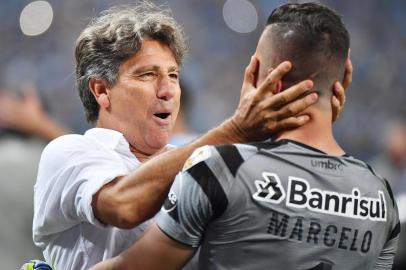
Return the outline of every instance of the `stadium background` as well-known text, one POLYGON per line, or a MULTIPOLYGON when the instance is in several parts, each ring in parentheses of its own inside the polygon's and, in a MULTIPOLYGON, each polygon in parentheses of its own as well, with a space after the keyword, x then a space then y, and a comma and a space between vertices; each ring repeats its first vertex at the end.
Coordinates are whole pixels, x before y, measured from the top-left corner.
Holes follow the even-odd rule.
MULTIPOLYGON (((406 61, 406 0, 380 0, 334 1, 321 1, 340 13, 351 35, 351 56, 354 67, 354 78, 347 95, 347 101, 344 112, 335 126, 335 130, 338 140, 346 149, 350 149, 349 154, 368 160, 381 151, 388 124, 393 120, 406 121, 406 78, 404 68, 406 61)), ((21 93, 26 84, 35 84, 40 96, 53 118, 80 133, 88 128, 75 87, 74 74, 74 41, 91 18, 106 8, 118 4, 127 4, 134 1, 82 0, 49 0, 50 8, 42 2, 28 12, 22 12, 32 0, 0 0, 0 91, 21 93)), ((188 113, 189 124, 194 132, 204 132, 231 114, 238 103, 243 71, 255 49, 257 41, 269 14, 276 6, 288 2, 277 0, 169 0, 168 4, 177 20, 183 25, 188 39, 190 51, 182 70, 182 76, 193 98, 193 105, 188 113)), ((6 149, 14 152, 11 156, 0 150, 0 186, 0 261, 5 269, 13 269, 34 255, 24 242, 30 226, 32 199, 32 184, 35 180, 35 168, 39 152, 23 146, 12 151, 13 147, 9 143, 6 149), (1 164, 2 160, 10 162, 1 164)), ((161 4, 165 1, 154 1, 161 4)), ((40 151, 43 144, 38 145, 40 151)))

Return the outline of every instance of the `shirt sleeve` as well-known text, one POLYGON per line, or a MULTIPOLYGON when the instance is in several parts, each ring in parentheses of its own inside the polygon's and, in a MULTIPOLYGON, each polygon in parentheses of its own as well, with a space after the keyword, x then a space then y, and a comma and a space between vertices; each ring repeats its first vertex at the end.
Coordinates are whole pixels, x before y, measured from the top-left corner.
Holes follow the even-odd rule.
POLYGON ((99 226, 104 226, 94 217, 91 204, 93 195, 105 184, 119 176, 126 175, 128 171, 121 162, 119 158, 105 151, 94 149, 89 149, 89 145, 84 142, 61 139, 53 142, 45 148, 40 161, 37 182, 34 188, 34 220, 33 224, 34 240, 36 235, 50 235, 70 228, 82 222, 87 222, 99 226))
MULTIPOLYGON (((397 206, 396 202, 393 197, 393 195, 391 195, 393 206, 393 216, 391 224, 391 229, 386 242, 381 251, 377 259, 376 264, 374 269, 377 270, 392 269, 395 257, 397 251, 400 233, 400 228, 401 228, 399 219, 399 215, 397 206)), ((391 190, 390 193, 392 194, 391 190)))
POLYGON ((215 163, 216 158, 211 156, 209 147, 202 150, 198 148, 185 164, 184 170, 178 174, 172 186, 167 199, 157 217, 156 222, 159 228, 169 237, 183 244, 194 247, 198 247, 201 241, 205 229, 211 220, 221 215, 225 210, 227 206, 227 198, 217 176, 213 172, 211 168, 208 164, 215 163))

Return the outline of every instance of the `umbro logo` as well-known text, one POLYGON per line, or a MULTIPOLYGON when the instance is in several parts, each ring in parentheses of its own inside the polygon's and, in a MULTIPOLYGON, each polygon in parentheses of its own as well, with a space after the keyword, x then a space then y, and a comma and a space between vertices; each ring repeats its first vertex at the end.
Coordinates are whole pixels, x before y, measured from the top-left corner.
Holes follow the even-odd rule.
POLYGON ((323 169, 343 171, 343 164, 340 163, 336 161, 330 159, 326 160, 320 160, 315 159, 311 160, 311 166, 317 168, 323 169))

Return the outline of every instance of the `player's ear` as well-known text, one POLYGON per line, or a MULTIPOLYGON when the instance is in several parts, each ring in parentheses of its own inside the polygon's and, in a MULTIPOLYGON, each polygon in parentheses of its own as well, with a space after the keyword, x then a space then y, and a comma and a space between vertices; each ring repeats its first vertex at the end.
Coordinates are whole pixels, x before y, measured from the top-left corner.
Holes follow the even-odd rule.
POLYGON ((104 80, 95 78, 91 78, 89 81, 89 88, 96 100, 100 107, 106 109, 110 107, 110 101, 108 87, 107 82, 104 80))

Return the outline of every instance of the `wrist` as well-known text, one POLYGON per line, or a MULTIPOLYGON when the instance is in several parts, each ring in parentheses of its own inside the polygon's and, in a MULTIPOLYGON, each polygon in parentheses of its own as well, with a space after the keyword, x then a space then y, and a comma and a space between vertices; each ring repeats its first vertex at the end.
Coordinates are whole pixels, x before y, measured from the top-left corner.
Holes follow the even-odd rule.
POLYGON ((237 124, 233 118, 229 118, 222 123, 218 126, 211 130, 203 136, 198 139, 199 140, 194 141, 195 147, 199 147, 205 145, 212 145, 229 144, 246 142, 244 134, 237 124))
POLYGON ((233 116, 222 123, 219 127, 221 130, 225 139, 231 143, 242 143, 247 142, 247 137, 245 133, 238 124, 234 118, 233 116))

